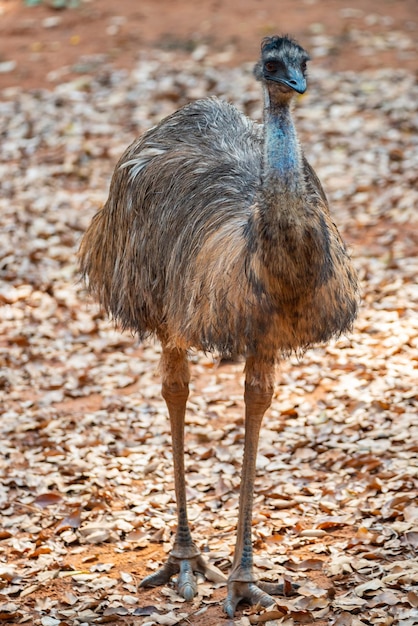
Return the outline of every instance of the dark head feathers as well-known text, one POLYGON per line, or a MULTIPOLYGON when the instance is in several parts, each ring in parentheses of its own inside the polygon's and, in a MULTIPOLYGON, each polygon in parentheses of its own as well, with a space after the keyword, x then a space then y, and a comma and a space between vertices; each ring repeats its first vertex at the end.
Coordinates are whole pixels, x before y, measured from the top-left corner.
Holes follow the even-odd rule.
POLYGON ((261 45, 261 52, 263 57, 269 52, 294 57, 299 57, 300 59, 309 60, 309 54, 298 44, 296 40, 286 35, 282 36, 272 36, 263 38, 261 45))
POLYGON ((301 46, 292 38, 287 35, 281 36, 276 35, 263 38, 261 45, 261 58, 254 68, 254 74, 258 81, 263 79, 263 62, 270 59, 274 59, 279 61, 285 66, 289 66, 300 67, 310 59, 309 55, 305 49, 301 46))

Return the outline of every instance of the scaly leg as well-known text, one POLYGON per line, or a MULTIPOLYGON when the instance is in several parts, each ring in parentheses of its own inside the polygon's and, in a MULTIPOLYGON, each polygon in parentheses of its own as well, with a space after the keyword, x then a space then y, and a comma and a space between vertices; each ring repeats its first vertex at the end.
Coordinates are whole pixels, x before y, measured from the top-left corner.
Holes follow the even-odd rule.
MULTIPOLYGON (((241 482, 237 538, 234 557, 231 572, 228 579, 228 593, 224 606, 224 610, 231 619, 234 615, 236 607, 240 601, 245 601, 253 605, 257 604, 268 606, 274 604, 274 599, 263 590, 263 583, 258 584, 253 572, 252 528, 252 514, 254 483, 256 470, 256 460, 260 428, 264 414, 270 405, 273 393, 274 373, 274 364, 250 358, 246 361, 245 400, 245 438, 243 464, 241 482)), ((268 592, 279 593, 283 590, 279 585, 268 585, 268 592)))
POLYGON ((170 419, 172 443, 176 501, 178 524, 173 548, 167 561, 162 568, 155 573, 148 576, 140 583, 140 587, 152 587, 166 584, 174 574, 178 574, 177 586, 179 594, 190 602, 197 593, 197 583, 194 573, 201 573, 208 579, 215 582, 226 580, 220 571, 206 563, 192 538, 187 517, 186 490, 184 460, 184 425, 186 404, 189 392, 189 369, 186 352, 178 349, 168 349, 163 346, 163 351, 161 359, 162 385, 162 394, 166 402, 170 419))

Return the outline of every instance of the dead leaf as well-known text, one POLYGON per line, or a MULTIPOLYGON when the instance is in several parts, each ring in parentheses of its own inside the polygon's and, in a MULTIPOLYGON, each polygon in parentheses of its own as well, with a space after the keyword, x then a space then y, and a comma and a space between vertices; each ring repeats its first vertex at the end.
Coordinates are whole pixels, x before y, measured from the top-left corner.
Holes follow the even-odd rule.
POLYGON ((299 562, 289 561, 286 562, 286 567, 292 571, 300 571, 315 570, 317 571, 322 569, 324 564, 323 560, 317 559, 312 558, 310 559, 305 559, 299 562))
POLYGON ((55 492, 44 493, 37 496, 33 502, 41 509, 60 503, 63 499, 61 495, 55 492))
POLYGON ((283 609, 275 609, 271 610, 268 610, 259 615, 250 615, 249 618, 250 624, 262 624, 272 620, 280 619, 286 616, 288 612, 286 609, 282 610, 283 609))
POLYGON ((405 536, 405 539, 412 548, 418 549, 418 532, 411 531, 407 531, 404 536, 405 536))
POLYGON ((418 593, 414 591, 409 591, 407 594, 407 599, 410 604, 415 608, 418 608, 418 593))
POLYGON ((176 615, 172 610, 164 615, 161 615, 157 613, 154 613, 150 615, 151 620, 156 624, 166 626, 174 626, 182 621, 187 618, 187 613, 180 613, 176 615))
POLYGON ((55 532, 60 533, 69 529, 78 529, 81 524, 81 508, 77 507, 68 515, 57 523, 55 527, 55 532))
POLYGON ((365 595, 371 595, 369 593, 381 588, 384 585, 380 579, 373 579, 355 587, 355 591, 358 596, 362 597, 365 595))
POLYGON ((326 536, 326 531, 321 529, 306 529, 304 530, 303 530, 299 533, 301 537, 314 538, 320 538, 326 536))
POLYGON ((381 593, 375 595, 369 600, 368 605, 371 608, 379 606, 393 606, 399 603, 400 599, 395 593, 390 590, 386 590, 381 593))
POLYGON ((339 615, 334 622, 335 626, 352 626, 353 620, 353 616, 352 614, 345 611, 339 615))

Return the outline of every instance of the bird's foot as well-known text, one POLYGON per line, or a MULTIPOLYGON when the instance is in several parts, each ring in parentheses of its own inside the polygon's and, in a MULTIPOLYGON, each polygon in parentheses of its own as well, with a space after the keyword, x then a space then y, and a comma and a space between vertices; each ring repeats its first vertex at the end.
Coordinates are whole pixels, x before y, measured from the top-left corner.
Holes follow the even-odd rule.
POLYGON ((233 618, 237 605, 241 602, 246 602, 251 605, 259 605, 266 608, 271 606, 276 603, 275 599, 269 594, 278 595, 291 595, 295 587, 292 587, 291 583, 279 584, 264 582, 252 582, 230 581, 228 584, 228 593, 224 605, 224 610, 229 618, 233 618))
POLYGON ((156 572, 148 576, 140 582, 140 587, 155 587, 168 583, 173 575, 178 574, 177 581, 177 592, 187 601, 191 601, 197 593, 197 580, 195 574, 201 574, 207 579, 213 582, 225 582, 225 577, 219 569, 207 563, 200 554, 191 558, 180 558, 170 555, 164 566, 156 572))

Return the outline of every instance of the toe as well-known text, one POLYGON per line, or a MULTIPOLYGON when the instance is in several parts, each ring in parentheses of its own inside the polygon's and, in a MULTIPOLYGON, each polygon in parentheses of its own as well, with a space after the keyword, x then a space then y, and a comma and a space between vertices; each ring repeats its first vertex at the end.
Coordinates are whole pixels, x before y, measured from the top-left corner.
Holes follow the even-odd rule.
POLYGON ((160 586, 168 583, 173 575, 178 574, 177 581, 177 592, 187 601, 191 601, 197 594, 197 582, 195 573, 201 574, 210 581, 218 583, 225 582, 225 578, 221 571, 214 566, 207 564, 201 555, 188 559, 180 559, 176 556, 170 555, 166 563, 156 572, 143 579, 139 586, 143 588, 160 586))
POLYGON ((228 590, 227 597, 224 603, 224 610, 229 618, 233 618, 235 613, 236 608, 240 601, 245 600, 248 594, 246 593, 248 589, 248 583, 238 582, 228 582, 228 590))
POLYGON ((249 593, 249 597, 243 599, 248 599, 251 603, 253 605, 257 604, 262 606, 266 608, 276 604, 276 601, 269 594, 262 590, 259 586, 254 583, 250 583, 248 586, 249 593))
POLYGON ((140 583, 139 587, 143 588, 148 587, 155 587, 163 585, 168 583, 172 576, 179 571, 179 565, 173 561, 169 560, 156 572, 145 577, 140 583))
POLYGON ((232 619, 234 617, 236 608, 241 598, 237 598, 234 593, 232 591, 228 592, 227 597, 224 603, 224 611, 227 615, 228 617, 232 619))
POLYGON ((189 561, 183 560, 180 564, 180 572, 178 578, 178 591, 181 596, 187 601, 191 601, 197 593, 197 586, 196 579, 194 575, 192 567, 189 561))
POLYGON ((275 600, 271 596, 261 589, 254 583, 231 581, 228 585, 228 592, 226 600, 224 604, 224 610, 230 619, 234 617, 234 616, 237 605, 241 602, 247 602, 251 605, 259 605, 265 607, 269 607, 275 604, 275 600))

